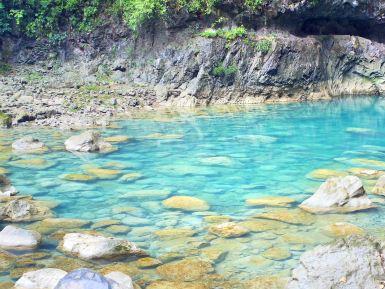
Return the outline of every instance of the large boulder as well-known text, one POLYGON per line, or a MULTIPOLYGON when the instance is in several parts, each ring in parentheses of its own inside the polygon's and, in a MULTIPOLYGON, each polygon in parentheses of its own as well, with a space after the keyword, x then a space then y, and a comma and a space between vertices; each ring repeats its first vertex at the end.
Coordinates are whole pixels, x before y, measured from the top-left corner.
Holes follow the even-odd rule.
POLYGON ((343 213, 356 211, 369 209, 375 207, 367 195, 360 179, 355 176, 347 176, 343 177, 333 177, 326 180, 315 193, 315 194, 303 202, 299 207, 312 213, 328 213, 339 212, 343 213))
POLYGON ((20 139, 19 139, 12 143, 12 149, 17 152, 31 152, 42 151, 46 150, 46 147, 44 143, 35 138, 30 136, 27 136, 20 139))
POLYGON ((60 248, 67 253, 86 260, 95 259, 102 259, 119 258, 131 256, 146 256, 146 253, 139 248, 133 243, 126 240, 116 238, 85 234, 77 233, 70 233, 65 235, 60 245, 60 248))
POLYGON ((93 131, 86 131, 78 135, 72 136, 65 141, 65 146, 68 151, 91 152, 98 152, 96 151, 105 152, 110 151, 114 148, 110 143, 103 141, 100 137, 100 133, 93 131))
POLYGON ((37 247, 41 242, 41 237, 40 233, 31 230, 27 230, 10 225, 7 225, 0 233, 0 248, 7 249, 18 249, 22 250, 29 249, 33 249, 37 247))
POLYGON ((5 203, 0 203, 0 220, 11 222, 36 221, 44 219, 53 216, 52 211, 48 208, 39 203, 29 199, 25 198, 17 198, 5 203))
POLYGON ((133 289, 132 281, 130 277, 122 273, 118 272, 112 272, 104 277, 98 273, 88 269, 78 269, 69 273, 63 278, 62 278, 54 289, 133 289))
POLYGON ((35 271, 31 271, 23 274, 21 278, 17 281, 15 285, 15 289, 54 289, 58 282, 68 273, 62 270, 51 268, 46 268, 35 271))
POLYGON ((369 237, 357 236, 352 236, 346 239, 342 239, 328 245, 322 245, 317 247, 310 251, 303 254, 300 259, 299 266, 293 270, 291 279, 286 289, 328 289, 332 288, 345 289, 374 289, 383 288, 385 269, 383 261, 385 257, 384 251, 384 244, 377 241, 369 237))

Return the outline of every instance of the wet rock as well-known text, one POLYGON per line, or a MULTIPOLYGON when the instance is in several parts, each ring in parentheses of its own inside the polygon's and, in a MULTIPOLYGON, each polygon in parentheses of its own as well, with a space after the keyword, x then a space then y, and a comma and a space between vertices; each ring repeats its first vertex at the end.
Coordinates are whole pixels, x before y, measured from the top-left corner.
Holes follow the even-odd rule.
POLYGON ((43 151, 47 149, 44 143, 35 138, 30 136, 27 136, 20 139, 19 139, 12 143, 12 149, 16 152, 22 152, 27 153, 34 152, 43 151))
POLYGON ((258 218, 274 220, 290 224, 301 225, 310 225, 315 222, 315 217, 310 214, 300 210, 296 209, 276 209, 263 213, 255 215, 255 218, 258 218))
POLYGON ((180 282, 162 281, 158 281, 151 283, 146 289, 194 289, 209 289, 209 286, 199 282, 180 282))
POLYGON ((190 228, 173 228, 169 229, 165 229, 156 231, 153 233, 158 237, 164 240, 180 238, 184 238, 194 236, 197 232, 194 230, 190 228))
POLYGON ((54 162, 45 160, 46 159, 38 158, 32 158, 30 159, 22 159, 9 162, 10 165, 15 167, 29 169, 38 169, 40 170, 47 169, 54 166, 55 164, 54 162))
POLYGON ((270 220, 258 220, 250 219, 252 220, 248 220, 241 222, 238 224, 248 229, 253 232, 264 232, 272 230, 277 231, 281 231, 288 227, 287 226, 287 225, 281 222, 270 220))
POLYGON ((53 214, 49 208, 41 205, 39 203, 32 200, 24 199, 16 199, 11 201, 4 204, 0 204, 0 220, 12 222, 33 221, 41 220, 42 219, 52 217, 53 214))
POLYGON ((299 207, 312 213, 322 213, 339 212, 343 213, 369 209, 375 207, 367 196, 360 179, 355 176, 347 176, 345 177, 340 177, 330 178, 322 184, 313 196, 303 202, 299 207))
POLYGON ((70 151, 89 152, 94 152, 101 151, 99 152, 108 151, 113 147, 110 144, 104 141, 100 138, 100 134, 98 132, 90 131, 86 131, 79 135, 76 135, 71 137, 65 141, 65 146, 66 150, 70 151))
POLYGON ((41 235, 37 232, 20 228, 11 225, 7 225, 0 233, 0 247, 4 249, 15 249, 19 250, 32 249, 36 248, 41 242, 41 235))
POLYGON ((85 220, 78 219, 64 218, 47 218, 41 221, 42 222, 35 223, 32 225, 28 227, 35 230, 43 234, 49 234, 59 230, 78 229, 86 226, 90 224, 92 222, 85 220))
POLYGON ((289 197, 264 197, 260 198, 247 199, 245 203, 249 206, 271 206, 282 207, 286 207, 295 202, 295 200, 289 197))
POLYGON ((172 209, 176 209, 184 211, 205 211, 209 210, 210 206, 208 205, 206 201, 194 197, 184 196, 175 196, 163 201, 163 205, 168 208, 172 209))
POLYGON ((249 233, 250 232, 247 228, 232 222, 226 222, 228 223, 223 223, 216 225, 214 225, 209 227, 209 232, 220 237, 225 238, 232 238, 241 237, 249 233))
POLYGON ((232 220, 231 217, 225 216, 209 215, 211 216, 205 216, 204 219, 207 223, 221 223, 230 222, 232 220))
POLYGON ((68 273, 62 270, 50 268, 45 268, 39 270, 28 272, 23 274, 21 278, 15 283, 15 289, 54 289, 58 282, 68 273))
POLYGON ((331 237, 338 238, 347 237, 353 235, 364 235, 365 231, 361 228, 355 225, 343 222, 339 222, 332 224, 325 227, 324 231, 327 235, 331 237))
POLYGON ((372 191, 374 194, 381 195, 385 196, 385 175, 382 175, 377 181, 372 191))
MULTIPOLYGON (((249 281, 245 282, 245 287, 249 289, 284 289, 287 283, 287 278, 282 277, 278 276, 259 276, 249 281)), ((309 289, 311 288, 306 288, 309 289)))
POLYGON ((273 247, 266 250, 266 251, 262 253, 262 256, 268 259, 279 261, 287 259, 291 257, 291 255, 290 251, 285 248, 273 247))
POLYGON ((122 225, 110 225, 112 226, 105 227, 105 231, 112 234, 125 234, 132 230, 131 229, 130 227, 122 225))
POLYGON ((181 261, 168 264, 162 265, 157 268, 157 271, 160 276, 166 280, 173 281, 186 281, 184 282, 198 281, 204 279, 207 274, 214 272, 214 268, 210 262, 197 259, 185 259, 181 261))
POLYGON ((60 245, 60 248, 65 252, 78 257, 86 260, 95 259, 106 259, 133 256, 145 256, 146 254, 133 243, 128 241, 116 238, 111 237, 95 236, 86 234, 74 233, 69 233, 64 236, 63 240, 60 245))
POLYGON ((90 175, 84 174, 67 174, 63 176, 63 179, 70 181, 83 182, 87 182, 95 180, 95 177, 90 175))
POLYGON ((99 179, 114 179, 118 177, 121 173, 121 171, 119 170, 109 169, 99 168, 95 168, 89 167, 91 168, 86 168, 86 172, 93 176, 94 176, 99 179))
POLYGON ((357 236, 352 236, 346 239, 340 240, 330 244, 318 246, 312 250, 303 254, 300 259, 299 266, 292 271, 292 276, 286 289, 305 289, 309 288, 316 289, 328 289, 332 288, 347 289, 377 289, 382 287, 385 273, 385 269, 382 261, 385 257, 383 251, 384 247, 383 244, 369 237, 357 236))
POLYGON ((145 258, 141 258, 135 262, 138 268, 154 268, 162 264, 163 263, 159 260, 154 258, 146 257, 145 258))
POLYGON ((345 172, 328 169, 316 169, 308 174, 307 177, 311 179, 316 179, 325 180, 332 177, 338 177, 345 176, 348 174, 345 172))
POLYGON ((112 136, 104 138, 104 141, 109 142, 116 143, 120 143, 127 142, 130 138, 127 136, 122 135, 118 135, 116 136, 112 136))
POLYGON ((137 180, 143 178, 143 175, 141 173, 137 173, 133 172, 135 173, 130 173, 123 175, 120 179, 121 181, 126 182, 132 182, 137 180))
POLYGON ((118 284, 120 286, 117 288, 114 286, 112 287, 118 289, 134 289, 134 286, 131 278, 127 275, 117 271, 112 271, 114 272, 111 272, 104 276, 108 279, 111 280, 112 280, 118 284))
POLYGON ((385 174, 385 172, 377 170, 365 168, 352 168, 348 169, 348 172, 356 176, 366 179, 375 179, 385 174))

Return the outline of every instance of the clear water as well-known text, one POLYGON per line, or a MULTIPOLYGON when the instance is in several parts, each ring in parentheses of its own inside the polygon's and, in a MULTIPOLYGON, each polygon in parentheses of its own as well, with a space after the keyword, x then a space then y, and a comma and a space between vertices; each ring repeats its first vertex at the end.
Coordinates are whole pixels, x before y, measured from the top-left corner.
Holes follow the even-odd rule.
MULTIPOLYGON (((31 194, 37 199, 46 199, 61 202, 54 212, 58 217, 86 219, 93 221, 108 219, 118 220, 133 229, 129 233, 116 235, 136 242, 154 256, 160 256, 167 252, 185 252, 186 256, 198 254, 202 246, 219 245, 229 251, 227 257, 215 265, 216 271, 227 278, 248 279, 261 274, 286 274, 295 266, 301 253, 317 244, 331 239, 323 233, 324 226, 339 221, 350 222, 380 236, 385 223, 383 216, 385 207, 377 196, 371 195, 378 203, 379 209, 354 214, 319 216, 314 224, 307 226, 288 225, 285 229, 263 233, 252 233, 245 237, 233 239, 208 238, 207 226, 203 214, 213 214, 230 216, 236 221, 248 220, 258 213, 273 210, 271 207, 249 207, 245 205, 245 199, 266 196, 289 196, 297 201, 293 208, 314 192, 321 182, 306 177, 311 171, 321 168, 344 170, 353 167, 380 169, 384 168, 357 164, 356 158, 385 161, 385 100, 374 98, 350 98, 327 102, 266 105, 245 109, 224 108, 202 110, 196 114, 167 115, 146 119, 131 119, 117 122, 117 128, 102 130, 103 136, 126 135, 132 138, 130 142, 117 144, 118 151, 108 154, 73 154, 62 150, 62 143, 72 132, 62 132, 51 129, 20 129, 0 131, 1 143, 6 145, 21 135, 32 134, 45 142, 53 151, 38 156, 10 155, 11 160, 0 165, 8 169, 14 185, 24 194, 31 194), (196 213, 176 211, 165 208, 161 203, 167 196, 136 196, 136 192, 142 190, 169 190, 169 195, 185 195, 197 197, 208 202, 211 207, 207 213, 196 213), (119 178, 82 183, 64 180, 62 174, 83 173, 86 166, 111 167, 111 162, 116 162, 122 174, 136 172, 142 174, 144 178, 131 182, 123 182, 119 178), (166 228, 187 228, 198 231, 196 236, 175 241, 161 241, 152 232, 166 228), (273 260, 262 266, 255 261, 271 245, 289 250, 292 256, 284 260, 273 260), (22 158, 33 158, 39 157, 51 161, 56 165, 45 169, 12 167, 12 161, 22 158), (312 241, 290 244, 284 240, 286 235, 308 238, 312 241), (155 133, 178 135, 182 138, 157 139, 145 137, 155 133), (211 164, 209 157, 224 157, 222 163, 211 164), (371 129, 370 131, 348 132, 351 127, 371 129), (191 253, 194 242, 205 242, 191 253), (119 207, 132 207, 131 211, 119 212, 119 207)), ((365 181, 368 190, 374 181, 365 181)))

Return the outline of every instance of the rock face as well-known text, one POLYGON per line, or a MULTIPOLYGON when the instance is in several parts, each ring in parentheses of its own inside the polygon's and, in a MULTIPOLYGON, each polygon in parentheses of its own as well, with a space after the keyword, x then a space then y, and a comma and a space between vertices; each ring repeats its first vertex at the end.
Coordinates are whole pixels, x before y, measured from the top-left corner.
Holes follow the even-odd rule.
POLYGON ((303 254, 300 259, 300 264, 297 268, 293 270, 291 280, 286 289, 328 289, 332 288, 347 289, 377 289, 382 287, 385 270, 383 263, 384 257, 384 245, 373 239, 366 237, 353 236, 346 239, 340 240, 332 244, 319 246, 312 250, 303 254))
POLYGON ((144 256, 147 254, 145 252, 138 248, 135 244, 128 241, 116 238, 90 235, 86 234, 74 233, 70 233, 65 235, 62 242, 60 246, 63 251, 70 254, 86 260, 95 259, 102 259, 119 258, 131 256, 144 256))
POLYGON ((58 284, 59 280, 63 278, 67 274, 64 270, 49 268, 45 268, 40 270, 24 273, 23 276, 15 283, 15 289, 54 289, 57 284, 58 284))
POLYGON ((45 218, 51 217, 53 215, 51 211, 48 207, 45 207, 38 203, 28 199, 24 198, 25 199, 16 199, 11 201, 4 204, 0 204, 0 220, 8 221, 13 222, 32 221, 41 220, 45 218))
POLYGON ((46 148, 45 144, 37 139, 30 136, 29 136, 16 140, 16 141, 12 143, 12 149, 17 152, 29 152, 40 151, 46 149, 46 148))
POLYGON ((368 197, 359 178, 355 176, 348 176, 344 177, 335 177, 327 179, 319 188, 313 196, 303 202, 299 207, 312 213, 319 213, 340 212, 344 213, 349 212, 363 210, 375 207, 368 197))
POLYGON ((73 136, 66 140, 65 143, 66 150, 71 151, 88 152, 92 152, 101 151, 99 152, 109 151, 112 147, 112 145, 104 141, 100 138, 100 134, 98 132, 90 131, 86 131, 79 135, 73 136))
POLYGON ((41 235, 37 232, 29 230, 22 229, 11 225, 7 225, 0 233, 0 248, 7 249, 18 249, 22 250, 27 249, 31 249, 36 248, 40 244, 41 240, 41 235))

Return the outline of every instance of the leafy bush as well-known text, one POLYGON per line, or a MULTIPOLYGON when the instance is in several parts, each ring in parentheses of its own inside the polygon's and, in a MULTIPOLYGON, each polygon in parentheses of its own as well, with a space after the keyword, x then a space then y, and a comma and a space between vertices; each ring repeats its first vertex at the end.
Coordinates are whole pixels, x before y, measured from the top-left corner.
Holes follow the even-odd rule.
POLYGON ((267 0, 245 0, 245 3, 247 7, 253 10, 256 10, 260 8, 266 1, 267 0))
POLYGON ((244 26, 241 26, 230 29, 218 29, 216 30, 212 28, 209 28, 200 33, 200 36, 208 38, 212 38, 219 37, 226 39, 228 41, 232 41, 238 38, 244 37, 247 33, 247 32, 244 26))
POLYGON ((270 38, 266 38, 259 40, 255 45, 255 49, 260 52, 265 53, 265 54, 269 52, 272 46, 272 39, 270 38))
POLYGON ((235 65, 231 65, 226 67, 222 64, 219 65, 213 68, 212 73, 213 76, 218 77, 226 77, 233 76, 237 73, 238 69, 235 65))

